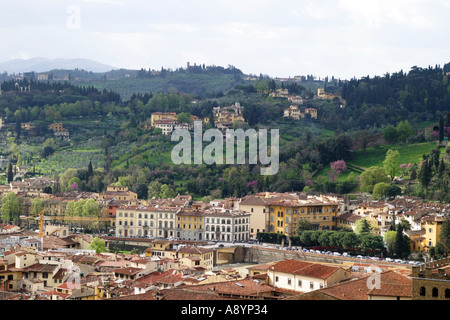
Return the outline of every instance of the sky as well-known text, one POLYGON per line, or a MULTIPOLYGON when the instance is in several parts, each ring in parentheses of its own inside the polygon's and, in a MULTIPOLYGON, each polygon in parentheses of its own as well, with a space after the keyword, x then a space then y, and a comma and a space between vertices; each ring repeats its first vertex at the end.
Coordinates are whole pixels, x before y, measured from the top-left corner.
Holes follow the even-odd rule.
POLYGON ((277 1, 257 0, 55 0, 21 0, 9 1, 1 0, 0 11, 0 62, 16 59, 27 59, 35 57, 58 58, 82 58, 95 60, 118 68, 153 69, 185 67, 187 62, 200 64, 224 66, 233 65, 247 74, 262 74, 274 77, 293 77, 297 75, 333 76, 342 79, 381 76, 388 72, 409 71, 413 66, 424 67, 440 65, 450 62, 450 0, 281 0, 277 1))

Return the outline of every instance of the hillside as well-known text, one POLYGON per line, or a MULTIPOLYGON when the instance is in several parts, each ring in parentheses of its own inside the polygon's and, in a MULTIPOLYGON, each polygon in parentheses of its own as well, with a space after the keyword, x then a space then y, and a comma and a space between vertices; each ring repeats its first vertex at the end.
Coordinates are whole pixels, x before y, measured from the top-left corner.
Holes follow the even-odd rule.
POLYGON ((81 69, 86 70, 89 72, 107 72, 116 68, 99 62, 87 59, 51 59, 39 57, 38 58, 24 59, 16 59, 0 63, 0 72, 6 72, 10 74, 26 73, 27 72, 49 72, 50 70, 61 69, 70 70, 81 69))

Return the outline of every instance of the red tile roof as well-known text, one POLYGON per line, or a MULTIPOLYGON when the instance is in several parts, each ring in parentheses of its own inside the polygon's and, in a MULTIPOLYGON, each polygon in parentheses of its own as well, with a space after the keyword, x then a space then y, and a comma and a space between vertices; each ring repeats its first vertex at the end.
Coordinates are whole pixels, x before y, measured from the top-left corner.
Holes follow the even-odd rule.
POLYGON ((285 260, 272 265, 268 270, 280 272, 300 275, 307 276, 320 279, 326 279, 339 270, 340 268, 302 261, 294 260, 285 260))

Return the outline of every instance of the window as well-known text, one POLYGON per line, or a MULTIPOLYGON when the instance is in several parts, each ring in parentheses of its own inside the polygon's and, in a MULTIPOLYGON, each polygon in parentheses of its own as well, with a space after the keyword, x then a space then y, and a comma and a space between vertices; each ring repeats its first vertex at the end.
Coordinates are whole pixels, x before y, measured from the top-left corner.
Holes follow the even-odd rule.
POLYGON ((278 282, 279 281, 279 277, 277 275, 275 278, 275 282, 278 282))
POLYGON ((314 289, 314 283, 312 282, 310 282, 310 289, 314 289))
POLYGON ((292 283, 292 282, 291 278, 288 278, 287 280, 289 287, 292 283))
POLYGON ((420 293, 419 291, 420 296, 425 296, 426 295, 426 291, 425 287, 422 286, 420 289, 420 293))
POLYGON ((435 286, 432 290, 432 296, 434 297, 438 297, 438 290, 435 286))
POLYGON ((446 299, 450 299, 450 289, 446 289, 445 292, 445 297, 446 299))
POLYGON ((300 287, 301 289, 302 285, 302 280, 298 280, 298 287, 300 287))

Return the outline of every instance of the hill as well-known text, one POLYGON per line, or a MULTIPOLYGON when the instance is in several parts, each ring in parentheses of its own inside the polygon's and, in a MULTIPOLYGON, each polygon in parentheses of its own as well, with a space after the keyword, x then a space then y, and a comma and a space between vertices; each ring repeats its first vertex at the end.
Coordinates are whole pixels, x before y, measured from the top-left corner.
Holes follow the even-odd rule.
POLYGON ((10 74, 16 73, 35 72, 47 72, 51 70, 60 69, 70 70, 81 69, 93 72, 106 72, 117 68, 99 62, 87 59, 52 59, 37 57, 38 58, 24 59, 16 59, 0 63, 0 72, 6 72, 10 74))

